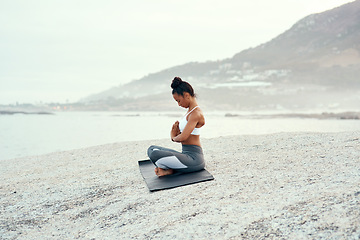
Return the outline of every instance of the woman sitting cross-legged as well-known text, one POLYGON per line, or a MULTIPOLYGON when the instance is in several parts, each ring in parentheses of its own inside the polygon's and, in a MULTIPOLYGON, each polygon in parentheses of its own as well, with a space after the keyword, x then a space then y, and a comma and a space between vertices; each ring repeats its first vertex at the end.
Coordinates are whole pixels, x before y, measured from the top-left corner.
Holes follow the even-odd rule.
POLYGON ((171 85, 173 97, 180 107, 186 108, 188 110, 184 117, 173 124, 171 131, 171 141, 182 143, 182 153, 171 149, 158 146, 150 146, 148 149, 148 155, 153 164, 156 166, 155 171, 156 175, 161 176, 169 175, 175 172, 192 172, 204 169, 205 165, 203 153, 200 142, 200 129, 205 123, 205 119, 203 114, 197 103, 194 91, 191 85, 187 82, 178 77, 175 77, 171 85))

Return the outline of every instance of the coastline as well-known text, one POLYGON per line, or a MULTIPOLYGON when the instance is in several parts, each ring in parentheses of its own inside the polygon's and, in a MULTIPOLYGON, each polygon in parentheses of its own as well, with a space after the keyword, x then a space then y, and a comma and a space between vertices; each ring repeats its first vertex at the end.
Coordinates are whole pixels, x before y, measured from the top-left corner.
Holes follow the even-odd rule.
POLYGON ((359 120, 360 118, 360 112, 354 111, 348 111, 346 112, 333 112, 311 113, 284 113, 262 114, 244 115, 227 113, 226 112, 225 117, 229 117, 248 118, 260 119, 273 118, 300 118, 307 119, 311 118, 316 119, 327 119, 348 120, 359 120))
POLYGON ((149 192, 136 164, 138 160, 146 159, 146 148, 153 144, 180 150, 180 145, 166 139, 116 143, 37 156, 0 161, 0 199, 1 205, 0 236, 4 239, 31 239, 42 238, 71 239, 76 238, 95 239, 114 238, 167 239, 172 238, 183 239, 196 238, 233 239, 274 238, 297 239, 311 238, 316 239, 350 238, 357 239, 360 235, 360 145, 359 132, 342 132, 338 133, 280 133, 264 135, 244 135, 202 139, 202 143, 207 164, 206 169, 216 177, 214 181, 201 183, 153 193, 149 192))

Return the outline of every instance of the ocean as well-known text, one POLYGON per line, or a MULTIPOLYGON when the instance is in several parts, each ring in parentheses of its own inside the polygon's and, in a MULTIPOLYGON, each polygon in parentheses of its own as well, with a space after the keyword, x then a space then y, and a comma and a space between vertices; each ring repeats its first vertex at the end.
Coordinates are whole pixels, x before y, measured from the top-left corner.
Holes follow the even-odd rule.
MULTIPOLYGON (((176 112, 57 112, 53 115, 31 114, 0 115, 0 160, 44 154, 52 152, 62 151, 118 142, 147 140, 168 138, 172 124, 184 114, 185 110, 176 112)), ((251 116, 246 117, 225 117, 226 113, 220 112, 205 113, 206 124, 202 129, 201 138, 212 138, 221 136, 267 134, 281 132, 327 132, 360 131, 360 120, 317 119, 313 118, 255 118, 251 116)))

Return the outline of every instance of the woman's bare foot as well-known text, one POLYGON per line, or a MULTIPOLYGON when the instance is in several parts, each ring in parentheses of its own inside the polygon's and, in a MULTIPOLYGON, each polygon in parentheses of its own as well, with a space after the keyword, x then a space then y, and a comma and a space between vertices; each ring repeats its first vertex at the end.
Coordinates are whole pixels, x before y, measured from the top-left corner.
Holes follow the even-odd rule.
POLYGON ((160 177, 163 176, 170 175, 174 173, 174 170, 173 169, 169 169, 155 168, 155 174, 160 177))

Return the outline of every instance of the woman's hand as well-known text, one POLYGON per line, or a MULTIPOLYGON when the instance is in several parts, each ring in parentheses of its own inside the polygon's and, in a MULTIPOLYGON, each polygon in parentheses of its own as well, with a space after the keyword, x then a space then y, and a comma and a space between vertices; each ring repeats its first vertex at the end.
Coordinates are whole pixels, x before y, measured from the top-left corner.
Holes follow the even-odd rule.
POLYGON ((179 123, 179 121, 177 121, 173 124, 172 128, 172 131, 174 134, 176 136, 180 134, 179 123))
POLYGON ((173 125, 171 131, 171 139, 174 140, 172 139, 180 134, 179 124, 179 121, 176 121, 173 125))

